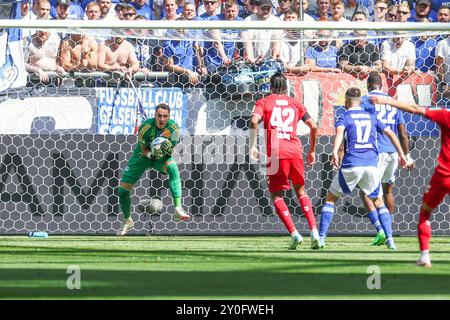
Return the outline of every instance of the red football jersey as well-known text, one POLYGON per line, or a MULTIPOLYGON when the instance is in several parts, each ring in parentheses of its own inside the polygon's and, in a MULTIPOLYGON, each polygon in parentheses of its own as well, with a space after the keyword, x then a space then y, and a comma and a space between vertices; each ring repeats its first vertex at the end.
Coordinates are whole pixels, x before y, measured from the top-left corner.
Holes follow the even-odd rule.
POLYGON ((441 147, 440 154, 438 160, 438 165, 435 172, 445 175, 450 176, 450 110, 446 109, 426 109, 425 116, 439 124, 441 129, 441 147))
POLYGON ((292 98, 285 95, 272 94, 257 101, 253 111, 251 115, 258 115, 263 120, 266 133, 266 140, 267 156, 282 159, 302 159, 302 146, 300 140, 297 135, 297 125, 300 119, 304 117, 307 111, 303 105, 297 102, 292 98))

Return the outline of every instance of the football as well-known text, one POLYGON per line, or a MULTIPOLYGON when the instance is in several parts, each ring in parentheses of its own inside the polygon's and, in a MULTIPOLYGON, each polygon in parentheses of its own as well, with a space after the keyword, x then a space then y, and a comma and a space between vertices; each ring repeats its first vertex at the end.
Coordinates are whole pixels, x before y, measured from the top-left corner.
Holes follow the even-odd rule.
POLYGON ((161 200, 156 198, 143 198, 140 202, 138 206, 139 211, 143 213, 146 213, 150 215, 161 212, 163 208, 163 204, 161 200))
POLYGON ((151 142, 150 149, 151 154, 157 159, 162 157, 163 156, 163 152, 161 148, 163 143, 167 140, 166 138, 162 137, 157 137, 151 142))

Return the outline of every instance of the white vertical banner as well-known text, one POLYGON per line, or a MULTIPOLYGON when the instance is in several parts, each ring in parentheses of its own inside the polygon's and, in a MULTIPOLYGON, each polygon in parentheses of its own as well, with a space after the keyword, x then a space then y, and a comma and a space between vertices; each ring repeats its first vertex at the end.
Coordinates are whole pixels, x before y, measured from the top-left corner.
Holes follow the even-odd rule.
MULTIPOLYGON (((0 92, 13 88, 22 87, 26 85, 27 75, 25 68, 22 33, 20 29, 11 28, 9 29, 0 29, 0 92)), ((0 2, 0 19, 10 18, 11 19, 21 19, 20 8, 20 1, 11 1, 13 0, 0 2)))

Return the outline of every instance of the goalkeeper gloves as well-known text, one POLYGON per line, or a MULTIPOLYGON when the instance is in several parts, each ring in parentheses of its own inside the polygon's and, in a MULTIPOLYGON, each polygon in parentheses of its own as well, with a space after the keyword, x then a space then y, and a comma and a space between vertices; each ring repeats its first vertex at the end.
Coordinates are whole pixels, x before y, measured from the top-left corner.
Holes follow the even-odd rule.
POLYGON ((154 148, 152 152, 151 151, 152 159, 154 159, 158 160, 164 157, 164 152, 163 154, 162 146, 157 146, 159 147, 154 148))
POLYGON ((172 154, 173 150, 173 145, 171 141, 167 139, 161 145, 160 150, 162 150, 163 155, 166 156, 170 156, 172 154))

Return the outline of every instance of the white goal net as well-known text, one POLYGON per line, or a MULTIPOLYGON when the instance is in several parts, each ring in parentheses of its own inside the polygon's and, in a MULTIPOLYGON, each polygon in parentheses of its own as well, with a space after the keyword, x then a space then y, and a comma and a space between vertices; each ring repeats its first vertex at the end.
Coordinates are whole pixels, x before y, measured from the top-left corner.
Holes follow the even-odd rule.
MULTIPOLYGON (((449 23, 298 22, 289 20, 270 23, 243 21, 72 21, 16 20, 0 20, 0 206, 0 234, 24 234, 29 231, 47 231, 53 234, 115 234, 122 221, 117 192, 122 172, 137 142, 134 132, 141 111, 151 118, 158 103, 167 103, 172 107, 171 117, 181 128, 181 141, 174 152, 182 179, 183 204, 193 216, 190 222, 174 223, 167 177, 152 170, 147 171, 136 185, 132 195, 132 217, 136 221, 134 234, 281 233, 285 229, 274 212, 262 164, 248 162, 248 121, 256 100, 268 92, 268 79, 276 72, 284 72, 290 81, 289 93, 304 105, 320 127, 316 164, 305 168, 307 192, 318 215, 335 172, 330 163, 336 110, 342 107, 345 91, 354 85, 367 94, 366 81, 368 71, 382 72, 384 91, 393 97, 431 107, 450 107, 450 56, 449 23), (150 217, 138 212, 138 202, 145 197, 159 197, 165 205, 163 211, 150 217)), ((404 114, 412 156, 417 161, 414 171, 398 171, 395 188, 394 234, 415 235, 421 200, 437 161, 440 146, 439 127, 423 118, 404 114)), ((330 232, 340 234, 365 234, 374 233, 358 195, 355 193, 340 200, 330 232)), ((433 214, 434 234, 449 235, 450 205, 448 198, 433 214)), ((286 192, 287 203, 300 232, 309 229, 293 192, 286 192)), ((300 123, 298 127, 305 150, 309 148, 308 128, 300 123)))

